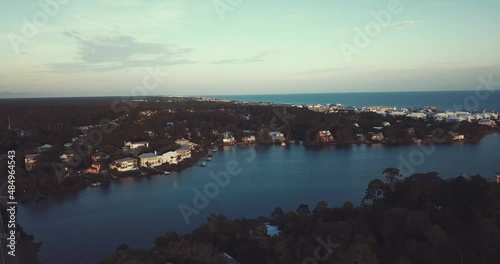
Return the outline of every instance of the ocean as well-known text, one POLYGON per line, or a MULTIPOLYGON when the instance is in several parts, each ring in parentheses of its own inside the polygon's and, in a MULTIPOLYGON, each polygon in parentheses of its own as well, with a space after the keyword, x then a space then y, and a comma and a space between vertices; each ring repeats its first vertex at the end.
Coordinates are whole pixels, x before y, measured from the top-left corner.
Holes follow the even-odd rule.
POLYGON ((476 110, 500 110, 500 90, 483 90, 477 91, 441 91, 431 92, 427 91, 423 92, 374 92, 352 93, 327 93, 305 94, 276 94, 254 95, 221 95, 203 96, 213 98, 254 102, 272 102, 286 104, 304 104, 308 105, 317 104, 340 104, 348 106, 394 106, 399 108, 406 107, 419 107, 432 106, 437 107, 440 111, 451 110, 465 110, 469 111, 476 110))

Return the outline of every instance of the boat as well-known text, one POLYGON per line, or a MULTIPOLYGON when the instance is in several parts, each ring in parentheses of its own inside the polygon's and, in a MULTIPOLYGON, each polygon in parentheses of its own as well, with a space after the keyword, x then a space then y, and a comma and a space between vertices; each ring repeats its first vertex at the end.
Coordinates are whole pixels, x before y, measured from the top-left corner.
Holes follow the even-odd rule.
POLYGON ((111 179, 113 180, 117 180, 119 178, 117 176, 113 175, 111 175, 111 179))
POLYGON ((101 182, 94 182, 96 183, 91 183, 90 186, 93 187, 97 187, 101 185, 101 182))
POLYGON ((211 151, 215 152, 218 152, 218 148, 215 148, 211 151))
POLYGON ((201 165, 200 163, 200 167, 205 167, 206 165, 206 163, 202 163, 201 165))
POLYGON ((213 158, 209 157, 208 156, 207 161, 211 161, 212 159, 213 158))
POLYGON ((281 146, 286 146, 286 144, 287 143, 283 142, 282 141, 281 146))
POLYGON ((168 171, 164 171, 163 174, 165 175, 169 175, 171 173, 168 171))
POLYGON ((147 176, 147 173, 145 172, 140 172, 140 175, 138 176, 147 176))

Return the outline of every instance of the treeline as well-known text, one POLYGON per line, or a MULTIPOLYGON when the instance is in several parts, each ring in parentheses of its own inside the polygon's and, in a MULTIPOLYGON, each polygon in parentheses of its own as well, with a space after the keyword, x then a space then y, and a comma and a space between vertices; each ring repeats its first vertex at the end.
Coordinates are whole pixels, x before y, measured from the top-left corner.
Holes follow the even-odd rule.
POLYGON ((296 211, 285 212, 280 208, 276 208, 269 217, 254 219, 231 220, 221 215, 211 215, 205 224, 190 233, 181 236, 173 232, 166 233, 156 238, 154 247, 148 250, 134 250, 123 244, 103 259, 100 264, 136 263, 161 264, 168 262, 178 264, 226 263, 223 252, 228 254, 241 263, 347 263, 351 264, 404 263, 497 263, 500 258, 500 185, 475 176, 468 179, 461 177, 448 180, 441 179, 436 173, 416 174, 399 181, 394 170, 385 170, 387 181, 375 180, 369 184, 362 205, 355 207, 348 201, 341 207, 331 207, 325 202, 320 202, 311 210, 307 204, 300 205, 296 211), (276 236, 268 236, 265 222, 279 226, 280 234, 276 236))

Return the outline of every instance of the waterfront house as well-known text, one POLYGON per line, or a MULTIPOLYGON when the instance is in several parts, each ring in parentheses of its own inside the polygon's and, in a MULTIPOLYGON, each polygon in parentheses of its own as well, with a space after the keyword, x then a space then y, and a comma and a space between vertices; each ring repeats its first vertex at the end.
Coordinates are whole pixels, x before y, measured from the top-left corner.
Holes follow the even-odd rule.
POLYGON ((187 146, 192 150, 196 147, 198 147, 198 144, 191 142, 187 139, 183 138, 179 139, 174 142, 182 147, 183 146, 187 146))
POLYGON ((130 149, 147 148, 149 147, 149 142, 143 141, 139 142, 135 142, 127 141, 125 143, 124 141, 124 146, 130 148, 130 149))
POLYGON ((256 137, 253 135, 248 135, 250 136, 246 136, 242 137, 242 141, 247 144, 250 143, 254 143, 256 141, 256 137))
POLYGON ((97 174, 101 171, 102 167, 102 164, 98 162, 94 163, 92 163, 90 167, 85 170, 86 173, 93 174, 97 174))
POLYGON ((285 137, 283 133, 278 131, 272 131, 274 132, 270 132, 269 135, 274 142, 281 142, 285 141, 285 137))
POLYGON ((225 144, 232 144, 236 143, 236 139, 234 138, 233 133, 228 131, 223 133, 223 137, 222 142, 225 144))
POLYGON ((25 166, 27 171, 29 172, 35 167, 37 162, 36 157, 40 155, 38 154, 27 154, 25 157, 25 166))
POLYGON ((180 155, 180 160, 183 160, 191 157, 191 148, 188 146, 183 146, 175 151, 178 153, 176 154, 180 155))
POLYGON ((376 141, 381 141, 385 139, 385 138, 382 132, 374 132, 371 137, 371 140, 376 141))
POLYGON ((318 131, 318 140, 321 142, 326 143, 330 143, 334 142, 334 138, 329 130, 324 130, 322 131, 318 131))
POLYGON ((161 159, 162 159, 164 163, 173 164, 177 164, 177 163, 181 158, 179 154, 175 151, 170 151, 161 155, 161 159))
POLYGON ((142 167, 155 167, 159 166, 163 164, 163 161, 161 157, 155 153, 144 153, 139 156, 138 155, 139 161, 139 166, 142 167))
POLYGON ((464 140, 465 138, 465 136, 461 134, 454 132, 449 132, 450 136, 451 136, 452 140, 457 141, 464 140))
POLYGON ((99 152, 91 154, 91 158, 92 162, 96 162, 105 161, 110 159, 110 156, 106 153, 102 152, 99 152))
POLYGON ((136 159, 128 157, 120 159, 114 161, 110 164, 110 168, 113 169, 115 169, 121 172, 136 170, 138 169, 137 163, 137 159, 136 159))

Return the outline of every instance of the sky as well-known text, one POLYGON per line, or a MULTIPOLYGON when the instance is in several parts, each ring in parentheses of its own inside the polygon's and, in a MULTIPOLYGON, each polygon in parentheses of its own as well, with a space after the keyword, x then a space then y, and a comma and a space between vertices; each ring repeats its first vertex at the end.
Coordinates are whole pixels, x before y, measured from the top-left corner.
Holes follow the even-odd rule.
POLYGON ((318 0, 314 1, 294 0, 41 0, 1 1, 0 32, 0 98, 15 97, 163 95, 203 95, 402 91, 473 90, 479 84, 478 77, 491 74, 500 80, 500 0, 318 0))

